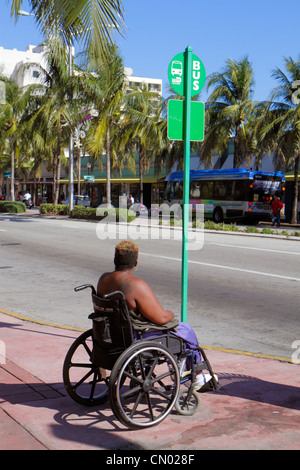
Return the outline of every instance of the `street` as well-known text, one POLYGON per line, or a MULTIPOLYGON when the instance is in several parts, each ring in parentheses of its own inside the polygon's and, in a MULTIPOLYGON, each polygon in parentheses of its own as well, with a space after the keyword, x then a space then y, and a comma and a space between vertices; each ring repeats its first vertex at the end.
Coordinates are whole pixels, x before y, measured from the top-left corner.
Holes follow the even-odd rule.
MULTIPOLYGON (((299 269, 300 241, 296 240, 256 237, 206 232, 202 249, 189 251, 189 270, 187 319, 195 330, 201 345, 265 354, 290 359, 293 352, 292 343, 300 339, 299 316, 300 295, 299 291, 300 273, 299 269)), ((74 287, 86 283, 96 285, 100 274, 113 269, 114 247, 118 240, 111 238, 100 240, 96 234, 97 223, 47 217, 24 217, 17 215, 0 215, 0 277, 0 309, 47 322, 84 329, 92 327, 87 317, 93 311, 89 290, 74 293, 74 287)), ((173 311, 180 320, 181 288, 181 240, 173 239, 150 239, 136 239, 140 249, 139 264, 135 275, 144 279, 149 284, 164 307, 173 311)), ((119 229, 124 231, 128 228, 124 226, 119 229)))

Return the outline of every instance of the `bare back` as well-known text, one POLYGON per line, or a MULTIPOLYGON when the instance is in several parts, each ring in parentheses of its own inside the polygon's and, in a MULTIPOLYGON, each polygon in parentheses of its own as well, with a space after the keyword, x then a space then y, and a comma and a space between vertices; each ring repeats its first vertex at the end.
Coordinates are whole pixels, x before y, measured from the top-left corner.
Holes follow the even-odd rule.
POLYGON ((125 296, 129 310, 139 311, 143 316, 152 322, 158 324, 163 324, 171 321, 174 317, 174 313, 168 310, 164 310, 151 289, 142 279, 132 277, 134 269, 127 271, 115 271, 110 273, 106 273, 101 276, 98 282, 97 289, 97 295, 101 296, 117 290, 122 291, 125 296))

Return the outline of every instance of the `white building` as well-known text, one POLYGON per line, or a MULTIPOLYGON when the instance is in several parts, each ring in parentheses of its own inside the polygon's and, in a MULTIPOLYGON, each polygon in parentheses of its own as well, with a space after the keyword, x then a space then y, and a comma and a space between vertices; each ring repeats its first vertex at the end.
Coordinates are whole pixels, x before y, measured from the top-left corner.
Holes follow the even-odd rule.
POLYGON ((5 49, 0 46, 0 73, 9 78, 13 78, 19 86, 25 86, 32 84, 40 83, 40 67, 44 68, 46 67, 46 63, 44 55, 44 46, 39 46, 29 45, 24 52, 16 49, 5 49), (22 66, 28 63, 37 64, 36 69, 34 66, 30 67, 30 70, 26 70, 24 73, 20 73, 22 66))
MULTIPOLYGON (((37 64, 44 69, 46 68, 45 52, 45 48, 43 45, 39 46, 29 45, 24 52, 16 49, 5 49, 0 46, 0 73, 10 78, 14 78, 19 86, 25 86, 31 84, 40 83, 40 71, 38 66, 35 68, 31 66, 29 71, 27 69, 23 77, 22 74, 18 73, 23 65, 27 63, 37 64)), ((126 79, 128 90, 130 90, 135 86, 146 85, 148 91, 156 92, 162 95, 162 80, 158 79, 134 76, 131 68, 126 67, 124 68, 127 79, 126 79)))
POLYGON ((162 95, 162 79, 158 79, 150 78, 135 76, 133 75, 133 71, 130 67, 125 67, 124 69, 125 71, 128 91, 130 91, 134 88, 137 87, 141 87, 145 85, 146 85, 147 89, 148 90, 146 91, 160 93, 158 94, 162 95))

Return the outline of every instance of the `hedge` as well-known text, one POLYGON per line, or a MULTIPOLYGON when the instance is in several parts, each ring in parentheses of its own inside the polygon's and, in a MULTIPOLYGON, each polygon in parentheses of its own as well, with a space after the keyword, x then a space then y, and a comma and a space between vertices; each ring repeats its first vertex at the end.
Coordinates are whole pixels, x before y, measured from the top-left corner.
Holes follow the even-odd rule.
POLYGON ((106 219, 106 221, 117 222, 129 222, 133 221, 136 217, 135 213, 130 210, 122 208, 106 208, 100 207, 96 208, 86 207, 78 205, 74 206, 73 210, 69 213, 69 206, 60 204, 54 206, 54 205, 49 203, 45 203, 40 205, 40 214, 68 215, 69 214, 71 218, 79 219, 98 220, 106 219))
POLYGON ((40 210, 40 214, 45 214, 64 215, 68 215, 69 213, 69 206, 67 205, 60 204, 54 205, 50 203, 43 203, 42 205, 41 203, 39 210, 40 210))
POLYGON ((15 201, 0 201, 0 212, 19 213, 27 212, 26 211, 26 207, 24 203, 23 202, 15 201))
POLYGON ((81 206, 75 206, 71 212, 70 215, 71 218, 85 219, 98 220, 106 219, 106 221, 117 222, 129 222, 133 221, 136 217, 134 212, 127 209, 121 208, 105 208, 101 207, 95 208, 88 208, 81 206))

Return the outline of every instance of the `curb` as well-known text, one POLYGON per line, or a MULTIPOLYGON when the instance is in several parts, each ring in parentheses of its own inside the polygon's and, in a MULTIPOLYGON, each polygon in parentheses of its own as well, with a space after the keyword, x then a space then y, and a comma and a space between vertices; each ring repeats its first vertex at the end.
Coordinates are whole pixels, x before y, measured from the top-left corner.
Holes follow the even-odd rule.
MULTIPOLYGON (((229 349, 229 348, 214 347, 200 344, 200 347, 206 350, 216 351, 225 353, 245 356, 257 358, 266 359, 287 363, 295 364, 291 359, 283 357, 262 354, 260 353, 254 353, 247 351, 229 349)), ((85 332, 87 329, 83 329, 56 324, 50 322, 46 322, 41 320, 36 320, 26 316, 12 312, 7 311, 0 308, 0 313, 4 314, 17 319, 27 322, 46 326, 70 331, 85 332)))

